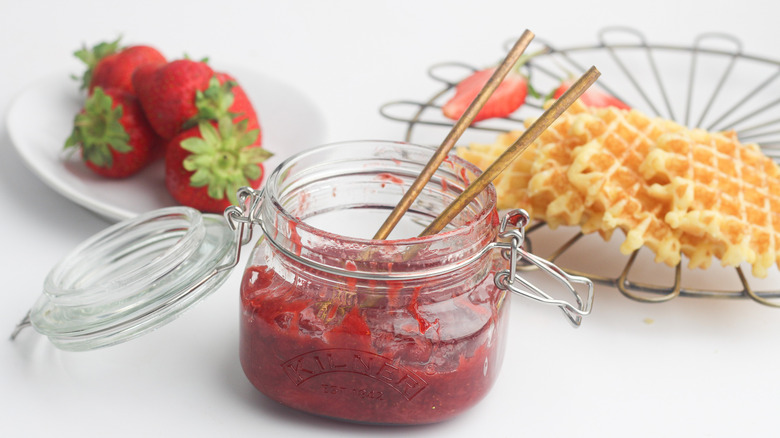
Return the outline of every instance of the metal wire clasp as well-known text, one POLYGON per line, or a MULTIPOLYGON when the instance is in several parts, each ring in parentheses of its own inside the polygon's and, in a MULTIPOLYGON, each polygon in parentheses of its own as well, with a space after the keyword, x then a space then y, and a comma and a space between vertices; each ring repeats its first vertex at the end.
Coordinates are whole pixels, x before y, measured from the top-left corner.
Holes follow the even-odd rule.
POLYGON ((253 235, 253 225, 261 221, 258 219, 259 207, 262 201, 263 190, 255 190, 250 187, 245 186, 238 189, 237 194, 237 203, 226 208, 223 214, 226 221, 231 230, 235 233, 235 252, 232 258, 226 263, 215 268, 213 275, 226 270, 232 269, 237 265, 241 255, 241 248, 251 242, 253 235))
POLYGON ((523 246, 525 238, 525 226, 530 222, 530 217, 526 211, 518 209, 509 211, 502 219, 499 232, 499 238, 510 240, 499 244, 503 247, 502 256, 509 261, 509 269, 500 271, 495 274, 494 280, 497 287, 503 290, 507 290, 537 301, 558 306, 576 328, 580 325, 583 317, 591 312, 593 299, 593 282, 587 278, 580 276, 570 275, 554 264, 525 250, 523 246), (555 279, 565 287, 574 297, 576 301, 576 306, 566 301, 554 298, 521 276, 517 274, 517 265, 521 262, 530 263, 555 279), (585 285, 587 292, 584 301, 572 283, 585 285), (506 230, 510 224, 512 229, 506 230))
POLYGON ((224 216, 230 228, 234 231, 238 233, 241 240, 241 245, 247 244, 252 238, 252 227, 251 225, 258 222, 257 216, 259 211, 259 207, 262 200, 262 190, 255 190, 245 186, 238 189, 237 194, 237 203, 228 207, 224 210, 224 216))

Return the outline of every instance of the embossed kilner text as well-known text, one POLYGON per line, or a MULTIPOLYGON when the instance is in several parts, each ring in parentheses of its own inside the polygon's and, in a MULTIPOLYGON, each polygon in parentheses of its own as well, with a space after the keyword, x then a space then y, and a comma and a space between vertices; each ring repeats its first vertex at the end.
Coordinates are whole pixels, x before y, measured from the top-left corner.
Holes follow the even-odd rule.
POLYGON ((295 385, 299 385, 312 378, 330 373, 337 373, 341 372, 358 374, 371 378, 388 385, 408 400, 413 398, 427 386, 426 382, 412 371, 382 356, 373 353, 351 349, 322 349, 299 355, 283 363, 282 366, 286 374, 295 385))

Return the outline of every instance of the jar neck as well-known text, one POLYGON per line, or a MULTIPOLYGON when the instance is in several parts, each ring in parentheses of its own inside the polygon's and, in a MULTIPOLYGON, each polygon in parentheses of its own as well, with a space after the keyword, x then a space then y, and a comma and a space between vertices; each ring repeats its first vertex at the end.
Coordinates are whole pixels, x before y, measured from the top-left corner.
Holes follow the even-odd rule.
POLYGON ((463 210, 444 231, 431 236, 417 237, 402 234, 421 230, 479 174, 479 169, 458 157, 449 157, 424 188, 410 209, 406 222, 398 225, 404 229, 388 240, 374 240, 370 238, 423 168, 433 151, 426 147, 394 142, 352 142, 324 146, 296 156, 279 166, 266 183, 260 213, 267 239, 276 247, 306 263, 338 268, 358 274, 367 274, 381 277, 396 273, 422 273, 478 256, 496 237, 498 216, 495 206, 495 192, 491 185, 463 210))

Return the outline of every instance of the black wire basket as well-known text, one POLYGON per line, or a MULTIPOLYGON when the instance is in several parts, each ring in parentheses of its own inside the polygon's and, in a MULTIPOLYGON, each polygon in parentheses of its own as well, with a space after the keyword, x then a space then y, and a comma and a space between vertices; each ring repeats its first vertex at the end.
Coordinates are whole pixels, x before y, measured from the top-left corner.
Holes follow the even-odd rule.
MULTIPOLYGON (((523 129, 523 119, 540 115, 548 93, 556 88, 565 79, 579 76, 593 64, 602 72, 598 86, 627 104, 649 115, 670 119, 684 125, 714 131, 735 131, 741 141, 758 144, 767 156, 780 164, 780 61, 744 53, 741 42, 733 36, 719 33, 702 34, 687 46, 650 43, 638 30, 622 27, 609 27, 598 32, 598 44, 561 49, 537 38, 526 52, 534 55, 522 68, 537 96, 529 95, 524 105, 509 117, 485 120, 469 127, 459 143, 494 142, 497 133, 523 129)), ((550 230, 543 222, 537 222, 527 229, 528 242, 538 242, 534 251, 573 275, 584 275, 597 283, 615 287, 627 297, 644 302, 664 302, 679 296, 721 298, 749 298, 771 307, 780 307, 780 286, 771 271, 768 281, 746 276, 741 267, 729 268, 711 267, 704 271, 683 268, 682 263, 673 268, 654 263, 648 250, 641 249, 628 256, 620 254, 615 244, 571 229, 550 230), (713 271, 726 271, 713 276, 713 271)), ((441 109, 460 80, 483 67, 461 62, 449 62, 432 65, 427 74, 442 87, 426 100, 401 100, 387 103, 380 108, 382 116, 406 124, 405 141, 436 147, 453 126, 453 121, 443 117, 441 109)))

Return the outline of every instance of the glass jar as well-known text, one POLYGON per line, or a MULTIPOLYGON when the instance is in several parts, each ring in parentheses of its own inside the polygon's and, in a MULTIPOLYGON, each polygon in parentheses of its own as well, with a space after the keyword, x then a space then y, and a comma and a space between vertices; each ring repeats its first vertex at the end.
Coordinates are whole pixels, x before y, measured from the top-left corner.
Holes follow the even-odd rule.
POLYGON ((239 202, 225 211, 225 220, 181 206, 153 211, 108 227, 79 246, 48 274, 43 294, 13 332, 12 339, 30 325, 64 350, 86 350, 119 344, 163 325, 219 287, 239 260, 242 246, 250 243, 255 225, 264 232, 253 250, 241 282, 240 359, 246 376, 262 393, 290 407, 315 414, 349 421, 382 424, 418 424, 442 421, 464 411, 485 396, 497 378, 505 348, 509 291, 559 307, 576 326, 591 309, 594 285, 587 279, 569 274, 522 248, 528 217, 522 210, 510 211, 499 220, 493 186, 483 191, 438 235, 415 237, 481 173, 476 167, 454 156, 441 165, 386 241, 371 238, 433 153, 431 148, 395 142, 350 142, 320 147, 289 158, 272 173, 262 192, 243 187, 238 194, 239 202), (577 301, 574 305, 535 286, 522 275, 525 268, 539 269, 553 277, 577 301), (588 288, 584 300, 574 286, 578 282, 588 288))
POLYGON ((355 142, 326 146, 299 155, 283 163, 267 180, 257 215, 264 232, 253 251, 241 282, 240 360, 247 378, 265 395, 285 405, 314 414, 351 421, 380 424, 417 424, 443 421, 466 410, 485 396, 496 380, 505 350, 509 295, 496 276, 507 262, 488 248, 496 241, 500 224, 493 185, 481 193, 440 234, 414 238, 480 173, 476 167, 456 157, 447 158, 387 240, 370 239, 431 156, 431 148, 401 143, 381 142, 355 142))

